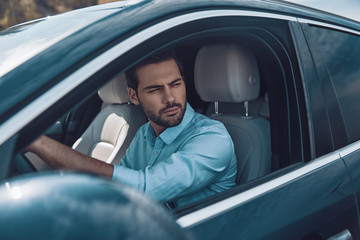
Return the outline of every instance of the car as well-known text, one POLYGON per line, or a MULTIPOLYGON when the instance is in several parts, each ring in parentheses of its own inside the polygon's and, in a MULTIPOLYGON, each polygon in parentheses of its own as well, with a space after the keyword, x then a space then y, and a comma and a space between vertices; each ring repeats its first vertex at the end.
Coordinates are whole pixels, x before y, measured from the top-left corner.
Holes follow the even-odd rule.
POLYGON ((14 26, 0 33, 0 179, 0 220, 1 224, 0 239, 34 238, 39 239, 119 238, 152 239, 360 239, 359 203, 360 191, 360 126, 358 122, 360 115, 360 24, 350 19, 286 2, 265 0, 239 1, 204 1, 131 0, 105 4, 72 11, 14 26), (46 134, 70 146, 79 139, 103 107, 97 92, 113 82, 126 70, 149 55, 170 48, 175 49, 184 66, 188 101, 196 111, 224 122, 234 140, 235 150, 239 160, 237 185, 229 190, 180 208, 167 209, 143 194, 125 185, 88 174, 63 171, 53 171, 39 162, 32 161, 25 148, 40 135, 46 134), (255 64, 245 82, 257 88, 255 96, 241 101, 233 90, 243 87, 231 78, 232 74, 241 74, 249 59, 255 64), (226 94, 218 99, 216 90, 224 90, 226 94), (244 55, 240 58, 234 52, 244 55))

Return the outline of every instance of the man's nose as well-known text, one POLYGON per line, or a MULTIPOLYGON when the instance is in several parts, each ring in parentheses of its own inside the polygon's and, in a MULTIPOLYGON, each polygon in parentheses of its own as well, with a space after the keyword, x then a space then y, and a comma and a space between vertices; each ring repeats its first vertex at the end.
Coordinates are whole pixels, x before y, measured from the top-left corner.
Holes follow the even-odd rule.
POLYGON ((169 87, 165 87, 167 88, 164 88, 164 94, 163 98, 165 103, 171 102, 170 103, 175 101, 175 98, 173 93, 169 87))

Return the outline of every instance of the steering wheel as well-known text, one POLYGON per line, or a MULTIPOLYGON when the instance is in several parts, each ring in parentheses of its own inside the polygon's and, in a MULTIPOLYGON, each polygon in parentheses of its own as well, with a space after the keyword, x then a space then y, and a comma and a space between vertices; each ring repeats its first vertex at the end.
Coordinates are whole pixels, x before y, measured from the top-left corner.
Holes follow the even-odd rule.
POLYGON ((42 171, 47 170, 52 170, 52 168, 47 164, 39 157, 35 154, 30 152, 20 152, 22 153, 17 153, 14 157, 14 165, 17 171, 22 174, 26 173, 42 171))

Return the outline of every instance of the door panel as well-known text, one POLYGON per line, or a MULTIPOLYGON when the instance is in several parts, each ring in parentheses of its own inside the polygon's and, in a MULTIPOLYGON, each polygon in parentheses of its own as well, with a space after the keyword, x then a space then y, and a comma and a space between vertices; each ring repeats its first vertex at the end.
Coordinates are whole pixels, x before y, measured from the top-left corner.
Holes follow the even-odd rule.
MULTIPOLYGON (((360 232, 360 210, 359 212, 360 204, 360 200, 359 202, 360 196, 360 141, 358 141, 350 145, 339 150, 339 153, 344 161, 351 177, 353 189, 356 194, 354 200, 356 203, 357 208, 356 210, 358 214, 359 218, 358 227, 358 232, 360 232)), ((356 239, 360 239, 360 234, 355 238, 356 239)))
POLYGON ((353 194, 352 189, 345 165, 336 152, 311 162, 296 170, 232 197, 179 218, 177 222, 201 239, 296 239, 311 238, 315 236, 330 237, 348 228, 353 236, 357 234, 357 216, 353 206, 353 194), (192 222, 193 218, 198 220, 192 222))
MULTIPOLYGON (((360 99, 359 88, 360 79, 359 75, 360 71, 359 65, 360 57, 360 32, 350 31, 343 29, 340 30, 333 26, 323 26, 317 23, 313 23, 303 27, 307 29, 306 36, 308 40, 314 59, 318 59, 317 62, 319 66, 317 66, 318 72, 320 67, 324 70, 327 83, 323 88, 327 88, 333 94, 324 94, 327 104, 327 108, 331 125, 332 137, 335 149, 343 148, 338 151, 343 159, 346 165, 352 179, 351 183, 354 190, 354 194, 358 195, 354 197, 353 206, 357 205, 357 209, 353 209, 360 217, 357 202, 359 198, 360 187, 359 183, 360 177, 360 146, 359 142, 355 143, 360 139, 360 127, 359 123, 360 109, 358 105, 360 99), (354 144, 349 145, 347 144, 354 142, 354 144)), ((360 220, 357 227, 358 230, 355 239, 360 239, 359 232, 360 220)))

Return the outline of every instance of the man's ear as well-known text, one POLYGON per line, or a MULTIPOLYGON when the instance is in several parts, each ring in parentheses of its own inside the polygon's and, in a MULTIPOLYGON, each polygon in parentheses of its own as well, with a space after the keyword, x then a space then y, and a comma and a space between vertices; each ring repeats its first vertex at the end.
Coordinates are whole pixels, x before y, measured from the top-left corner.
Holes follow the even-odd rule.
POLYGON ((133 88, 129 88, 128 91, 129 98, 132 103, 136 105, 139 105, 140 103, 136 93, 134 89, 133 88))

